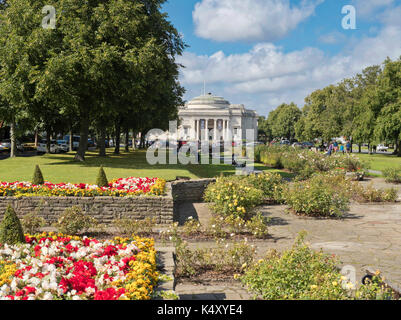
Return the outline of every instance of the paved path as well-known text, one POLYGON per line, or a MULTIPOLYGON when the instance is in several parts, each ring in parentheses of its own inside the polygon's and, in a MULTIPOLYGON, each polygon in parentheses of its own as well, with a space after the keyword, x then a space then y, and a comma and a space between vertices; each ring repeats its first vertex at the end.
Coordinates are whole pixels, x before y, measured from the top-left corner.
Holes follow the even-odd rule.
MULTIPOLYGON (((385 276, 394 283, 401 287, 401 204, 385 205, 363 205, 353 204, 349 213, 341 220, 303 218, 286 213, 286 206, 264 206, 261 210, 263 214, 271 219, 269 231, 273 239, 253 242, 258 250, 258 255, 262 258, 269 249, 285 250, 290 247, 299 233, 304 230, 308 232, 307 240, 313 248, 317 250, 321 249, 330 254, 335 254, 341 262, 340 266, 351 265, 356 268, 358 282, 364 275, 367 267, 382 271, 385 276)), ((251 297, 238 282, 229 282, 225 283, 217 282, 198 284, 187 282, 176 285, 176 292, 183 299, 226 300, 251 299, 251 297)), ((209 247, 214 246, 214 242, 198 242, 189 244, 193 247, 209 247)), ((207 211, 206 205, 201 211, 207 211)))
MULTIPOLYGON (((364 275, 367 267, 382 271, 386 278, 395 284, 401 287, 401 203, 393 204, 354 204, 350 206, 350 211, 342 220, 305 218, 286 213, 286 206, 264 206, 259 210, 270 219, 269 233, 273 238, 266 240, 254 242, 260 257, 264 256, 267 251, 271 249, 284 250, 290 248, 298 234, 304 230, 308 233, 307 240, 313 248, 317 250, 321 249, 326 252, 337 256, 341 262, 340 266, 351 265, 356 268, 358 282, 364 275)), ((188 282, 176 285, 176 293, 183 299, 225 300, 252 299, 239 282, 230 281, 225 283, 215 282, 196 284, 188 282)), ((202 224, 207 224, 211 216, 207 204, 184 204, 182 210, 190 212, 191 217, 198 218, 202 224)), ((401 192, 401 185, 393 185, 385 183, 384 179, 376 178, 361 183, 365 185, 373 184, 377 188, 383 188, 396 187, 401 192)), ((191 243, 191 247, 211 247, 215 244, 211 241, 191 243)))

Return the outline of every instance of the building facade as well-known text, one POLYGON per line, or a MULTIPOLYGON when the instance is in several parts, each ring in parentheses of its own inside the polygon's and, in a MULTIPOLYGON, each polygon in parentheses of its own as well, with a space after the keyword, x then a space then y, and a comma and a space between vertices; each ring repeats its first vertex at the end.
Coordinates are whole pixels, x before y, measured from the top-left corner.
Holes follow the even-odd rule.
POLYGON ((207 140, 213 142, 222 142, 234 140, 247 140, 247 130, 253 130, 253 135, 252 139, 256 142, 258 134, 258 116, 255 111, 246 109, 243 105, 233 105, 222 97, 215 96, 209 93, 198 97, 190 101, 179 110, 179 139, 187 141, 194 141, 207 140))

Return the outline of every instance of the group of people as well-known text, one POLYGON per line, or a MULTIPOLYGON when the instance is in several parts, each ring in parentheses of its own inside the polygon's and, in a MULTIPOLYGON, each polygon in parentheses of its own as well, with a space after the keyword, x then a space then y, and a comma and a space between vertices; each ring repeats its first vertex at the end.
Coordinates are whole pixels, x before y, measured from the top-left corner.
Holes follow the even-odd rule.
POLYGON ((339 143, 336 141, 335 141, 331 143, 330 144, 327 149, 327 155, 330 156, 333 154, 338 153, 343 153, 343 154, 347 153, 347 154, 351 153, 351 145, 350 141, 347 141, 345 144, 339 143))

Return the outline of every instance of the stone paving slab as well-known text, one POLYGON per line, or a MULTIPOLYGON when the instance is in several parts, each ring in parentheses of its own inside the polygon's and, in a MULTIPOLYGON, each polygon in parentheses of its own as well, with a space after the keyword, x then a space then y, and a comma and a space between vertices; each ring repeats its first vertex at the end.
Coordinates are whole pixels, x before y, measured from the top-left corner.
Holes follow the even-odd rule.
MULTIPOLYGON (((380 204, 368 205, 352 204, 349 213, 341 220, 305 218, 286 213, 286 206, 265 206, 260 210, 265 216, 271 218, 272 224, 269 229, 272 239, 254 242, 260 257, 264 256, 269 249, 284 250, 290 248, 299 233, 304 230, 308 232, 307 239, 312 248, 336 255, 341 262, 341 266, 351 265, 356 268, 358 281, 364 276, 367 267, 382 271, 388 279, 399 286, 401 285, 401 204, 382 205, 380 204)), ((203 299, 207 300, 236 299, 251 299, 250 295, 242 288, 240 283, 236 282, 223 284, 210 283, 206 285, 199 285, 195 286, 188 283, 177 285, 176 292, 184 299, 203 299)), ((209 242, 190 243, 190 247, 212 247, 215 243, 209 242)))
MULTIPOLYGON (((281 251, 290 248, 300 231, 308 231, 307 240, 312 248, 336 255, 341 262, 340 266, 351 265, 356 268, 358 282, 366 273, 366 269, 381 270, 388 280, 401 287, 401 203, 391 204, 360 204, 352 203, 349 212, 341 219, 320 219, 301 217, 286 212, 287 206, 264 206, 259 209, 266 217, 270 218, 269 233, 273 238, 254 242, 260 257, 264 256, 268 250, 273 249, 281 251)), ((207 283, 197 285, 188 282, 176 285, 176 291, 182 299, 223 300, 252 299, 239 282, 229 282, 207 283)), ((195 204, 192 213, 203 224, 207 224, 211 216, 207 204, 195 204)), ((384 188, 395 187, 401 191, 401 185, 388 184, 381 178, 362 182, 365 186, 373 182, 375 188, 384 188)), ((193 247, 208 247, 215 246, 214 242, 205 242, 189 243, 193 247)))

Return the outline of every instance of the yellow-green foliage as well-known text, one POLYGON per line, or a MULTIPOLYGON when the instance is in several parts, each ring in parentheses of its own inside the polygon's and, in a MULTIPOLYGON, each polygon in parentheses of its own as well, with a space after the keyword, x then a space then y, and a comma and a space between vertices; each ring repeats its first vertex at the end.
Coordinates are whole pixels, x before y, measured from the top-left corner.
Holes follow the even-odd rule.
POLYGON ((283 198, 286 203, 294 213, 302 215, 314 216, 339 217, 343 215, 348 209, 351 196, 351 183, 342 175, 324 175, 320 174, 314 176, 308 180, 295 182, 293 184, 286 187, 283 192, 283 198))
POLYGON ((212 210, 216 213, 225 216, 229 216, 231 215, 240 217, 246 220, 252 217, 253 214, 252 209, 261 204, 263 200, 263 191, 245 184, 242 179, 230 178, 218 178, 216 183, 210 184, 206 190, 204 199, 208 202, 210 202, 212 210))
POLYGON ((292 248, 281 253, 273 250, 267 256, 251 266, 247 269, 244 276, 240 277, 241 281, 255 297, 267 300, 319 300, 378 299, 391 299, 392 295, 390 291, 381 284, 379 279, 375 278, 370 284, 357 289, 345 276, 341 275, 339 268, 339 261, 333 256, 326 254, 321 251, 314 251, 304 241, 305 233, 301 233, 296 240, 292 248))

